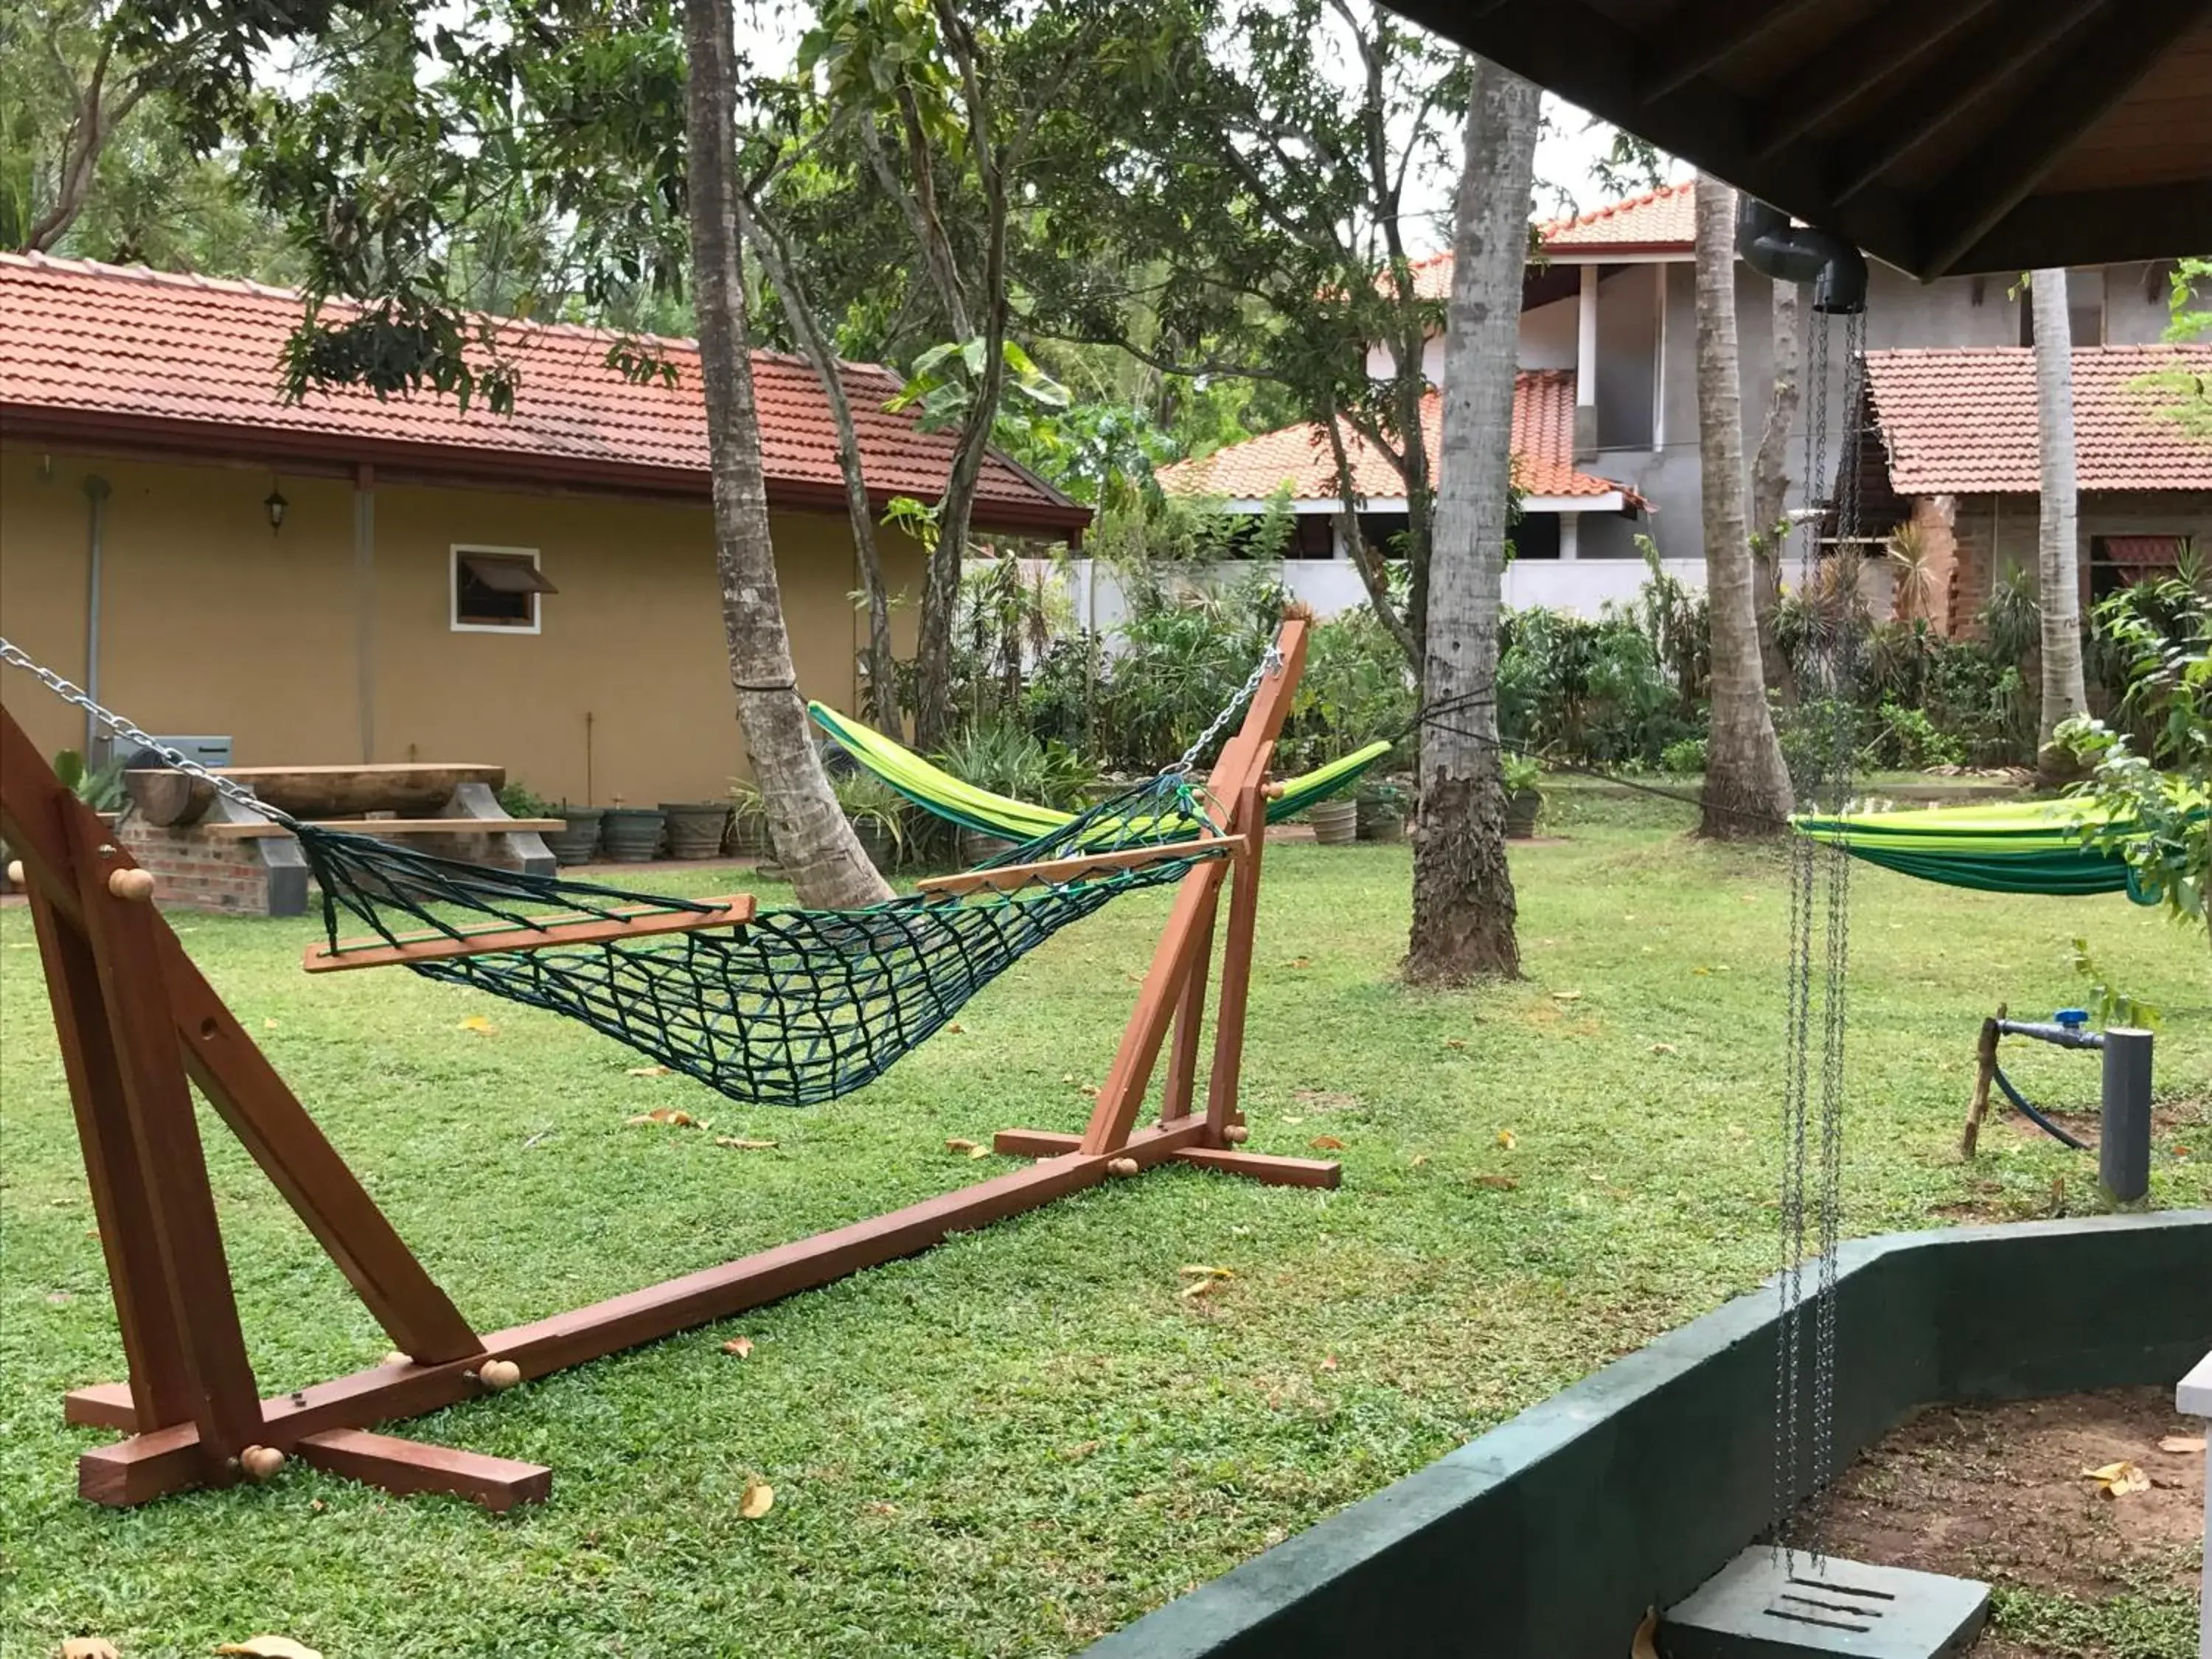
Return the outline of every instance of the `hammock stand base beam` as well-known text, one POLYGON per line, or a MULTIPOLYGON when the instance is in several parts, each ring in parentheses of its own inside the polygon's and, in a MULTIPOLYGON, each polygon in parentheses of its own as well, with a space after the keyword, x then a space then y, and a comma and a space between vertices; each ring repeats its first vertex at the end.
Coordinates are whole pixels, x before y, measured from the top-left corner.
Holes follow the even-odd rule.
MULTIPOLYGON (((1240 1176, 1269 1185, 1334 1189, 1340 1184, 1340 1165, 1331 1161, 1254 1153, 1234 1148, 1194 1146, 1182 1148, 1174 1154, 1174 1162, 1240 1176)), ((994 1150, 1000 1154, 1051 1160, 1079 1151, 1082 1137, 1079 1134, 1024 1129, 1001 1130, 994 1138, 994 1150)))
POLYGON ((11 716, 0 709, 0 831, 22 860, 131 1379, 70 1392, 67 1420, 120 1430, 131 1437, 79 1457, 80 1493, 106 1505, 131 1505, 192 1487, 235 1485, 246 1448, 265 1448, 396 1492, 447 1492, 495 1509, 547 1496, 549 1469, 365 1431, 493 1392, 480 1375, 494 1359, 512 1362, 526 1380, 655 1340, 906 1256, 1121 1176, 1183 1161, 1291 1185, 1334 1185, 1335 1166, 1243 1153, 1231 1036, 1241 1041, 1261 836, 1261 780, 1304 663, 1306 623, 1293 617, 1279 635, 1281 668, 1262 684, 1208 782, 1214 799, 1235 802, 1224 832, 1243 846, 1187 872, 1091 1121, 1080 1136, 1008 1132, 1052 1157, 957 1191, 574 1310, 480 1337, 468 1326, 194 964, 155 906, 116 894, 112 878, 136 866, 89 809, 64 787, 11 716), (262 1399, 248 1361, 188 1085, 197 1085, 409 1358, 262 1399), (1232 890, 1204 1112, 1194 1110, 1199 1028, 1218 895, 1225 880, 1232 890), (1172 1023, 1176 1036, 1160 1096, 1170 1115, 1150 1127, 1133 1125, 1172 1023))

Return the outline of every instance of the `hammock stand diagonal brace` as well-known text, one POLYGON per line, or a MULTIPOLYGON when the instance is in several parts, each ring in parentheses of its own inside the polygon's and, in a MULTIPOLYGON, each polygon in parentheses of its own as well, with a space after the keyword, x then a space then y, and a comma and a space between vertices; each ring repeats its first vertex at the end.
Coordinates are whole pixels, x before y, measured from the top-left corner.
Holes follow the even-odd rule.
MULTIPOLYGON (((1246 1153, 1237 1097, 1266 815, 1262 779, 1304 664, 1307 623, 1292 616, 1279 635, 1281 671, 1264 681, 1209 780, 1237 850, 1196 864, 1186 874, 1089 1126, 1079 1134, 1009 1130, 998 1148, 1041 1161, 936 1198, 546 1319, 481 1336, 464 1320, 193 963, 100 819, 64 786, 12 717, 0 709, 0 829, 23 871, 125 1350, 129 1382, 76 1389, 64 1400, 68 1422, 121 1430, 127 1437, 80 1455, 80 1494, 112 1506, 251 1478, 275 1452, 398 1492, 445 1492, 500 1510, 548 1494, 548 1468, 366 1431, 494 1391, 502 1379, 543 1376, 823 1285, 1115 1178, 1176 1161, 1284 1185, 1335 1186, 1335 1164, 1246 1153), (407 1357, 276 1397, 261 1397, 249 1360, 191 1097, 196 1085, 407 1357), (1196 1104, 1196 1064, 1218 902, 1224 881, 1231 889, 1211 1066, 1202 1109, 1196 1104), (1175 1033, 1157 1126, 1135 1123, 1170 1027, 1175 1033)), ((703 925, 743 925, 737 902, 703 925)))

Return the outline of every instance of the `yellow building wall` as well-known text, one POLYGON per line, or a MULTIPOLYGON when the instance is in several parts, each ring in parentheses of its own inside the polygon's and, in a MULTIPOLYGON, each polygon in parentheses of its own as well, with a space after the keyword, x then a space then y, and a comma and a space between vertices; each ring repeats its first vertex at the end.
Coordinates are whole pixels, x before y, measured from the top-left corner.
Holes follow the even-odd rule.
MULTIPOLYGON (((355 563, 353 487, 342 480, 278 477, 289 505, 282 531, 271 533, 263 503, 273 477, 266 470, 40 454, 0 448, 0 632, 73 680, 84 678, 88 586, 87 476, 106 479, 101 640, 101 700, 156 732, 230 735, 239 765, 347 763, 362 756, 362 596, 367 592, 372 759, 493 763, 547 799, 604 803, 717 799, 746 768, 729 682, 708 510, 705 506, 399 485, 374 491, 374 568, 366 589, 355 563), (450 623, 454 544, 532 550, 558 592, 541 597, 539 633, 455 632, 450 623)), ((856 656, 866 623, 848 597, 860 580, 843 515, 773 514, 780 583, 802 694, 849 710, 856 706, 856 656)), ((0 678, 0 696, 44 750, 82 744, 82 720, 18 672, 0 678)), ((918 591, 921 555, 908 538, 882 532, 892 583, 918 591)), ((912 649, 912 606, 894 610, 902 652, 912 649)))

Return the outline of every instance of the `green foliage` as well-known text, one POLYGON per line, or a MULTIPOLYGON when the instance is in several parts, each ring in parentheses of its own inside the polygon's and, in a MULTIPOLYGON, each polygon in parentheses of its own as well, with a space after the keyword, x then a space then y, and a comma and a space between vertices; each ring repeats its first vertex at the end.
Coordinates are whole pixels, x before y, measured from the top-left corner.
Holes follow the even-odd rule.
POLYGON ((994 719, 973 722, 958 733, 937 760, 939 766, 969 785, 1036 805, 1069 810, 1080 806, 1099 782, 1099 773, 1090 761, 1062 742, 1042 740, 1016 720, 994 719))
POLYGON ((1505 794, 1511 796, 1540 789, 1542 765, 1534 757, 1510 750, 1500 756, 1501 781, 1505 794))
POLYGON ((63 749, 53 757, 52 766, 58 779, 81 800, 97 811, 118 811, 128 799, 122 776, 129 757, 120 754, 113 755, 99 768, 89 768, 82 754, 73 749, 63 749))
POLYGON ((1660 759, 1660 769, 1669 774, 1686 776, 1703 775, 1706 769, 1708 757, 1708 740, 1704 736, 1684 739, 1669 744, 1662 750, 1660 759))
POLYGON ((879 835, 891 843, 893 864, 903 859, 907 845, 907 823, 910 804, 892 786, 862 768, 832 775, 831 790, 837 805, 858 831, 879 835))
POLYGON ((522 818, 550 816, 556 811, 552 805, 519 780, 510 780, 498 789, 496 798, 501 807, 511 817, 522 818))
POLYGON ((1413 726, 1418 697, 1401 647, 1370 606, 1358 606, 1317 625, 1310 633, 1305 668, 1278 754, 1279 766, 1304 770, 1382 739, 1396 745, 1383 764, 1396 770, 1410 768, 1413 759, 1413 726))
MULTIPOLYGON (((2170 277, 2170 322, 2164 338, 2179 345, 2212 339, 2212 258, 2195 257, 2175 261, 2170 277)), ((2162 413, 2194 435, 2212 438, 2212 374, 2179 358, 2172 366, 2144 377, 2142 386, 2160 396, 2162 413)))
POLYGON ((2076 936, 2071 942, 2070 960, 2074 971, 2087 986, 2089 1012, 2100 1029, 2117 1025, 2155 1030, 2161 1018, 2157 1007, 2118 988, 2112 978, 2094 958, 2086 939, 2076 936))
POLYGON ((1508 613, 1502 630, 1497 689, 1500 733, 1504 741, 1579 762, 1605 765, 1656 765, 1668 746, 1696 735, 1703 720, 1662 666, 1650 637, 1638 623, 1616 612, 1595 622, 1537 608, 1508 613))
POLYGON ((1860 763, 1875 769, 1917 770, 1963 764, 1965 750, 1959 740, 1939 730, 1922 708, 1883 702, 1874 711, 1873 732, 1860 749, 1860 763))
POLYGON ((2130 730, 2118 730, 2095 718, 2078 717, 2060 726, 2057 737, 2092 769, 2083 790, 2106 810, 2106 823, 2087 833, 2087 842, 2125 859, 2141 890, 2154 895, 2174 921, 2212 930, 2212 599, 2182 580, 2170 580, 2121 591, 2096 607, 2095 623, 2128 667, 2128 685, 2118 711, 2130 730))

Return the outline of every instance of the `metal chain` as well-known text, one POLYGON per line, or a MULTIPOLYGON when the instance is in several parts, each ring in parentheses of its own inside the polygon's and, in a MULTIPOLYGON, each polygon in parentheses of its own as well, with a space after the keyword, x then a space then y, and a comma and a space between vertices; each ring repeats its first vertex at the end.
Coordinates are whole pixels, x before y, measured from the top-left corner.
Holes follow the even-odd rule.
POLYGON ((1279 647, 1271 642, 1244 684, 1178 760, 1163 771, 1163 776, 1179 776, 1190 773, 1201 756, 1255 693, 1264 680, 1280 671, 1284 662, 1279 647))
POLYGON ((226 799, 260 816, 289 825, 296 822, 288 814, 262 801, 248 787, 220 775, 150 735, 126 718, 99 704, 83 689, 43 665, 3 637, 0 637, 0 662, 28 672, 63 701, 86 711, 125 741, 156 754, 170 767, 204 781, 226 799))

